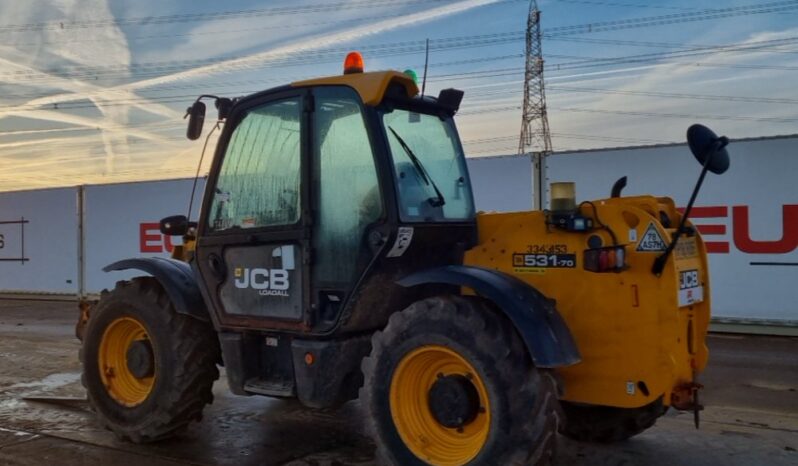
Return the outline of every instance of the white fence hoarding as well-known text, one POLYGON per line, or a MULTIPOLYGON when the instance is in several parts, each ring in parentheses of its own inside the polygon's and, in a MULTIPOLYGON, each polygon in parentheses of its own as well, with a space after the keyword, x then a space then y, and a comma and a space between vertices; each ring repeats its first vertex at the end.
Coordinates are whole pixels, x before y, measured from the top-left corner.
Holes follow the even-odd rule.
MULTIPOLYGON (((14 291, 80 293, 79 270, 84 270, 84 292, 96 293, 137 272, 103 273, 101 268, 117 260, 133 257, 168 256, 171 246, 180 240, 162 236, 158 229, 158 221, 165 216, 186 213, 193 179, 88 186, 76 188, 0 193, 0 292, 14 291), (80 263, 77 193, 82 192, 84 257, 80 263)), ((708 174, 693 216, 709 246, 714 316, 720 317, 798 322, 798 295, 794 289, 798 279, 798 188, 794 181, 798 168, 798 137, 733 141, 729 148, 732 168, 722 176, 708 174)), ((685 145, 590 151, 556 154, 548 158, 548 181, 576 181, 578 199, 606 198, 614 181, 625 174, 629 181, 624 194, 652 194, 672 197, 683 207, 701 170, 685 145)), ((469 158, 468 163, 478 209, 485 211, 515 211, 532 209, 532 167, 528 157, 469 158)), ((196 220, 204 186, 202 178, 198 183, 192 218, 196 220)))
POLYGON ((76 204, 77 188, 66 188, 0 193, 0 290, 8 292, 59 293, 74 293, 78 285, 78 220, 76 204))
POLYGON ((503 156, 499 157, 467 158, 469 173, 472 183, 476 209, 482 211, 524 211, 532 209, 533 205, 532 198, 532 165, 529 157, 517 156, 503 156))
MULTIPOLYGON (((85 292, 96 293, 106 288, 112 288, 116 281, 142 274, 134 271, 104 273, 102 268, 118 260, 137 257, 168 257, 174 244, 180 244, 180 237, 163 236, 159 230, 159 220, 167 216, 187 213, 193 183, 193 179, 86 186, 84 197, 85 227, 85 273, 86 279, 85 292)), ((194 199, 192 221, 197 218, 204 188, 204 178, 197 182, 197 191, 194 199)))
MULTIPOLYGON (((706 241, 710 254, 713 308, 713 316, 740 319, 759 319, 798 322, 798 186, 798 136, 734 141, 727 147, 731 160, 730 170, 720 176, 709 173, 699 194, 691 217, 706 241)), ((644 148, 588 151, 558 154, 548 157, 548 181, 575 181, 578 200, 609 197, 611 186, 621 176, 628 176, 628 184, 623 195, 650 194, 672 197, 681 208, 686 205, 701 168, 685 145, 644 148)))

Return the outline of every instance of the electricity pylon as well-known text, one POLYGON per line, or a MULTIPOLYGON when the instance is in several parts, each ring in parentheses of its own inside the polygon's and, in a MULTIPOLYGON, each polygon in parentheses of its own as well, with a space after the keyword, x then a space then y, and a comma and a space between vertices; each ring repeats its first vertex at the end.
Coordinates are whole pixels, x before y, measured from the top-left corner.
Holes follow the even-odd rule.
POLYGON ((552 146, 547 114, 544 83, 544 62, 542 54, 540 19, 541 13, 537 6, 536 0, 531 0, 529 10, 526 33, 526 56, 523 109, 521 131, 518 151, 520 155, 530 155, 533 163, 533 172, 534 208, 543 209, 546 205, 547 180, 546 175, 546 159, 552 151, 552 146))

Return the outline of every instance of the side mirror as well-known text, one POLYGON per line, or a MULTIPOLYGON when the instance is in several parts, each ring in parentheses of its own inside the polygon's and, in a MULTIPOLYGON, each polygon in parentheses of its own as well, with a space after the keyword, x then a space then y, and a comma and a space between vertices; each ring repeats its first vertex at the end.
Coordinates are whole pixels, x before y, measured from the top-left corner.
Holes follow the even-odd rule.
POLYGON ((160 220, 160 230, 162 234, 170 236, 180 236, 184 235, 188 232, 190 225, 186 215, 175 215, 173 216, 166 217, 160 220))
POLYGON ((205 117, 206 109, 206 105, 202 102, 198 100, 190 107, 187 110, 186 116, 189 117, 189 120, 186 134, 188 139, 193 140, 197 140, 201 135, 205 117))
POLYGON ((440 91, 437 101, 438 101, 438 104, 448 109, 453 113, 456 113, 458 111, 464 95, 464 92, 458 89, 448 88, 440 91))
POLYGON ((687 129, 687 139, 690 150, 702 166, 706 166, 708 171, 717 174, 722 174, 727 171, 730 165, 730 160, 726 147, 730 141, 724 136, 718 137, 714 132, 705 126, 698 124, 694 124, 687 129))

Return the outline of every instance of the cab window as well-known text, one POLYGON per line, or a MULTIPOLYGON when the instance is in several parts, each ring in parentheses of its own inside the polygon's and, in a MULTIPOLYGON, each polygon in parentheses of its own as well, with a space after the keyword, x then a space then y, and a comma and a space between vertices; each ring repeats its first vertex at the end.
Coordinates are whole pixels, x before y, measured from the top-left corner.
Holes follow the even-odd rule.
POLYGON ((250 110, 239 123, 231 135, 214 190, 209 217, 209 227, 212 232, 234 228, 253 228, 296 224, 300 219, 300 121, 301 111, 300 98, 296 97, 268 103, 250 110))
POLYGON ((393 161, 401 221, 409 222, 459 221, 472 219, 475 215, 472 195, 464 157, 457 133, 450 118, 442 119, 438 116, 398 109, 383 114, 382 118, 393 161))
POLYGON ((360 99, 356 92, 347 87, 332 86, 314 89, 315 107, 313 125, 313 167, 315 219, 314 224, 314 275, 318 286, 342 289, 348 288, 356 275, 358 259, 367 251, 363 249, 365 230, 383 215, 383 205, 372 148, 360 99))

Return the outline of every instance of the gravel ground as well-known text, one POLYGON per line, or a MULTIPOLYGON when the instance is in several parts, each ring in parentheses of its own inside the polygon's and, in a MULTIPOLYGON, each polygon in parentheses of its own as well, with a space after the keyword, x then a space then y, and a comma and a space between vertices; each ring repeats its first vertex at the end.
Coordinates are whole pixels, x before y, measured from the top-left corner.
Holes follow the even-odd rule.
MULTIPOLYGON (((139 446, 121 442, 98 426, 85 403, 71 401, 56 405, 22 399, 35 396, 83 398, 77 354, 79 343, 74 337, 75 305, 70 302, 0 300, 0 465, 142 465, 154 466, 186 464, 217 465, 364 466, 373 464, 373 446, 362 430, 362 417, 356 400, 335 411, 312 411, 294 402, 257 397, 238 397, 228 394, 224 377, 214 386, 216 399, 203 420, 176 439, 152 445, 139 446)), ((629 441, 612 445, 579 444, 560 437, 557 464, 568 465, 794 465, 798 463, 798 338, 713 335, 710 339, 710 366, 701 381, 706 385, 701 430, 693 429, 691 414, 669 413, 652 429, 629 441)))

